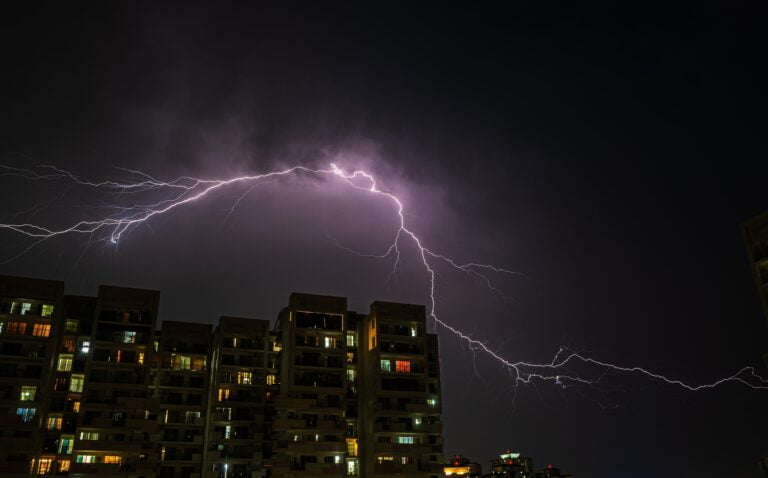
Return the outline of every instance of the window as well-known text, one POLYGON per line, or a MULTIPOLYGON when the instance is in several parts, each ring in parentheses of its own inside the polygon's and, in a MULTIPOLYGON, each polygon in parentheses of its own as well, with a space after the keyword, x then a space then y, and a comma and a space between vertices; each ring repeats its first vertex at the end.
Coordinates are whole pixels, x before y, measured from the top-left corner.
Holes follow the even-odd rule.
POLYGON ((96 456, 94 455, 77 455, 76 458, 76 463, 96 463, 96 456))
POLYGON ((138 358, 137 363, 140 364, 144 364, 144 356, 145 356, 144 352, 139 352, 138 354, 138 358))
POLYGON ((414 437, 412 436, 398 436, 397 439, 397 443, 400 444, 413 444, 414 442, 414 437))
POLYGON ((324 348, 335 348, 336 346, 336 338, 328 337, 324 337, 324 348))
POLYGON ((282 347, 280 343, 278 342, 273 342, 272 347, 272 351, 277 352, 281 351, 282 349, 282 347))
POLYGON ((237 374, 237 383, 239 384, 248 385, 252 384, 252 372, 248 372, 238 371, 237 374))
POLYGON ((50 473, 52 466, 53 462, 53 458, 41 457, 38 462, 36 473, 39 475, 44 475, 50 473))
POLYGON ((16 413, 20 418, 23 423, 31 423, 33 420, 36 413, 36 408, 17 408, 16 413))
POLYGON ((35 336, 47 337, 50 335, 51 325, 49 324, 44 324, 37 323, 33 325, 32 335, 35 336))
POLYGON ((78 327, 78 320, 71 319, 67 319, 65 322, 65 332, 70 333, 77 333, 78 327))
POLYGON ((347 445, 347 451, 349 456, 357 456, 358 452, 358 443, 357 439, 353 438, 348 438, 346 439, 347 445))
POLYGON ((413 421, 414 425, 416 425, 417 426, 422 424, 422 419, 417 417, 418 418, 414 418, 413 421))
POLYGON ((60 354, 58 359, 57 368, 58 371, 71 371, 73 358, 73 354, 60 354))
POLYGON ((68 455, 72 453, 73 446, 74 442, 74 437, 70 435, 66 436, 62 436, 59 442, 59 446, 58 451, 59 454, 64 454, 68 455))
POLYGON ((60 430, 62 425, 62 417, 60 416, 54 416, 52 415, 47 418, 46 424, 46 428, 49 430, 60 430))
POLYGON ((337 464, 341 463, 341 456, 339 455, 335 455, 334 458, 334 463, 337 464))
POLYGON ((228 400, 230 396, 231 391, 230 389, 220 388, 218 391, 218 401, 221 401, 228 400))
POLYGON ((134 331, 125 331, 116 333, 117 342, 124 343, 136 343, 136 337, 137 333, 134 331))
POLYGON ((26 329, 26 323, 22 322, 8 322, 6 325, 6 334, 13 335, 25 335, 26 329))
POLYGON ((357 338, 356 334, 350 333, 348 333, 346 337, 346 345, 349 347, 353 347, 357 346, 357 338))
POLYGON ((172 359, 172 368, 175 370, 190 370, 191 358, 190 356, 177 355, 173 355, 171 361, 172 359))
POLYGON ((223 439, 230 439, 231 437, 231 427, 230 425, 226 425, 224 429, 223 439))
POLYGON ((350 475, 357 475, 357 460, 348 460, 347 463, 347 474, 350 475))
POLYGON ((103 463, 108 464, 121 464, 122 460, 122 456, 112 455, 105 455, 104 458, 103 463))
POLYGON ((410 329, 410 333, 411 337, 417 337, 417 335, 418 331, 416 326, 411 326, 410 329))
POLYGON ((90 347, 90 341, 84 341, 86 340, 82 341, 80 351, 82 354, 86 354, 89 353, 90 347))
POLYGON ((99 433, 97 432, 81 432, 79 438, 81 440, 98 440, 99 438, 99 433))
POLYGON ((77 412, 81 411, 80 410, 80 401, 72 401, 71 403, 72 407, 72 411, 77 412))
POLYGON ((58 463, 58 469, 59 473, 65 473, 69 471, 70 469, 70 460, 66 459, 68 460, 59 460, 58 463))
POLYGON ((393 456, 392 456, 382 455, 384 456, 379 456, 378 455, 377 460, 380 464, 386 461, 392 461, 394 460, 393 456))
POLYGON ((53 315, 54 307, 53 305, 47 304, 43 304, 42 307, 41 311, 41 315, 44 317, 49 317, 53 315))
POLYGON ((381 360, 381 370, 385 372, 391 372, 391 365, 390 360, 381 360))
POLYGON ((400 373, 410 373, 411 371, 411 364, 409 361, 405 361, 397 360, 396 363, 396 371, 400 373))
POLYGON ((36 386, 22 386, 20 394, 20 401, 32 401, 35 399, 36 391, 36 386))
POLYGON ((355 381, 356 377, 356 371, 353 369, 347 369, 347 380, 350 381, 355 381))
POLYGON ((435 398, 431 398, 427 399, 427 404, 432 407, 435 407, 437 404, 437 399, 435 398))
POLYGON ((273 374, 268 374, 266 377, 266 384, 269 385, 274 385, 276 382, 276 376, 273 374))
POLYGON ((72 392, 80 393, 83 391, 84 379, 84 375, 77 374, 73 374, 71 378, 70 386, 69 390, 72 392))
POLYGON ((24 302, 21 306, 21 312, 20 310, 21 315, 27 315, 31 310, 31 303, 24 302))

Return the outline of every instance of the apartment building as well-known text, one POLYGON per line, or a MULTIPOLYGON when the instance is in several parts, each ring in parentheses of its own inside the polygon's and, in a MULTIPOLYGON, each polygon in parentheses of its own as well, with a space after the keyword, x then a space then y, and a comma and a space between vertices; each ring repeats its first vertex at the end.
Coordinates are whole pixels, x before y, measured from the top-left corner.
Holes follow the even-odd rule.
POLYGON ((442 473, 442 431, 437 337, 426 333, 425 307, 376 301, 366 316, 348 310, 346 298, 293 293, 272 329, 268 320, 221 316, 217 326, 166 320, 158 332, 158 291, 101 286, 96 297, 66 296, 63 283, 0 276, 0 444, 0 477, 53 475, 85 477, 146 478, 367 477, 390 475, 432 478, 442 473))

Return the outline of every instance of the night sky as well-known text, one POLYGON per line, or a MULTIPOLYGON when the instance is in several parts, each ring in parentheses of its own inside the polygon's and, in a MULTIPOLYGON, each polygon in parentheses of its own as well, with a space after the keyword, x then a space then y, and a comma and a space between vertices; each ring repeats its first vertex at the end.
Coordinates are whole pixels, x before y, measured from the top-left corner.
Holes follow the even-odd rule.
MULTIPOLYGON (((1 18, 0 163, 17 167, 51 164, 91 178, 129 177, 116 167, 135 168, 166 180, 182 175, 221 177, 294 165, 365 167, 405 202, 408 223, 430 248, 464 262, 494 263, 527 275, 495 278, 509 298, 505 301, 468 276, 439 265, 438 314, 513 360, 549 361, 562 344, 617 365, 640 366, 695 384, 711 382, 752 364, 765 376, 766 329, 739 229, 741 221, 768 209, 768 167, 765 138, 764 20, 746 1, 677 3, 508 2, 507 8, 429 4, 236 4, 32 3, 24 11, 6 8, 1 18)), ((386 281, 392 262, 357 257, 336 246, 335 241, 364 252, 382 253, 397 226, 391 205, 332 181, 305 176, 270 182, 246 194, 235 210, 228 210, 247 187, 224 192, 133 230, 116 247, 81 236, 52 239, 0 267, 0 273, 66 280, 69 293, 95 295, 99 283, 161 290, 161 319, 215 323, 222 314, 274 319, 292 291, 348 296, 351 308, 364 313, 373 299, 427 303, 429 286, 412 248, 406 247, 398 277, 386 281)), ((516 389, 507 371, 481 355, 474 356, 457 338, 440 329, 446 454, 461 453, 483 463, 507 447, 534 457, 538 469, 551 462, 581 477, 758 477, 757 460, 768 453, 768 392, 733 384, 694 393, 637 375, 608 374, 598 386, 562 389, 547 383, 516 389)), ((26 220, 61 225, 99 212, 93 206, 133 201, 131 197, 108 197, 63 181, 35 183, 4 175, 0 179, 0 222, 26 220)), ((6 231, 0 234, 0 259, 10 259, 29 242, 6 231)))

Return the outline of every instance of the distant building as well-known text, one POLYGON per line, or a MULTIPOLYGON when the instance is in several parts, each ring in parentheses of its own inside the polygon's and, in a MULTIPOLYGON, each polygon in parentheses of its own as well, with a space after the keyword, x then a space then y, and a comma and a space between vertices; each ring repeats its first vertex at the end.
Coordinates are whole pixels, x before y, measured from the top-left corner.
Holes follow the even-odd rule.
POLYGON ((445 465, 444 469, 444 473, 446 477, 450 476, 457 477, 473 478, 482 476, 481 465, 472 461, 461 455, 454 455, 449 464, 445 465))
POLYGON ((557 468, 550 464, 540 471, 535 473, 535 478, 573 478, 573 475, 569 474, 562 474, 559 468, 557 468))
POLYGON ((494 477, 515 478, 534 478, 533 458, 523 456, 519 453, 507 450, 498 457, 491 461, 491 472, 494 477))
POLYGON ((742 226, 742 233, 746 246, 750 263, 758 292, 760 297, 766 319, 768 320, 768 211, 743 223, 742 226))
POLYGON ((444 474, 438 337, 427 332, 424 306, 374 301, 368 316, 348 311, 346 298, 293 293, 272 331, 268 320, 221 317, 218 326, 165 320, 158 332, 159 291, 100 286, 97 297, 67 296, 62 282, 0 276, 0 478, 17 478, 44 475, 109 478, 325 478, 398 476, 402 478, 437 478, 444 474))

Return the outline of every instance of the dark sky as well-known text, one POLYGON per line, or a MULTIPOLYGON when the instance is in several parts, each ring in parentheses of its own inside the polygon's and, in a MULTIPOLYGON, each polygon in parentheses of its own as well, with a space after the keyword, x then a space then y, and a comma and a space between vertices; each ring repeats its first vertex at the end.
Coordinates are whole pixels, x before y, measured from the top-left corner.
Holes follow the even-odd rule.
MULTIPOLYGON (((511 2, 503 9, 479 3, 461 8, 441 4, 344 4, 168 3, 161 5, 126 2, 31 4, 23 11, 5 10, 1 20, 0 163, 21 167, 47 162, 93 178, 126 175, 113 167, 139 168, 163 179, 184 175, 221 177, 297 164, 324 165, 331 159, 377 172, 384 187, 403 196, 410 224, 429 247, 462 261, 492 262, 527 274, 529 278, 497 279, 512 300, 504 302, 466 276, 441 266, 437 294, 440 317, 482 338, 512 360, 548 361, 562 344, 619 365, 642 366, 695 384, 710 382, 751 364, 767 375, 761 356, 768 349, 766 331, 739 231, 740 222, 768 208, 768 167, 765 160, 765 30, 761 14, 744 1, 678 3, 626 2, 511 2)), ((329 234, 360 250, 380 252, 396 227, 390 206, 337 185, 305 177, 271 183, 251 192, 231 215, 226 210, 243 190, 226 192, 132 231, 117 248, 68 237, 48 242, 0 268, 0 272, 67 280, 69 293, 95 294, 99 283, 162 289, 162 319, 214 322, 223 313, 273 319, 292 290, 345 295, 360 312, 374 299, 426 302, 428 286, 409 249, 397 280, 385 282, 391 263, 358 258, 334 246, 329 234)), ((476 361, 457 339, 441 330, 447 453, 459 452, 484 463, 503 448, 514 448, 534 457, 538 468, 552 462, 582 477, 756 477, 758 457, 768 454, 768 392, 731 384, 696 394, 638 376, 608 375, 598 387, 561 389, 544 384, 516 390, 506 371, 479 355, 476 361)), ((8 223, 11 214, 41 203, 41 210, 18 217, 56 223, 96 213, 88 207, 108 199, 62 181, 34 184, 3 176, 0 210, 8 223)), ((0 248, 6 259, 23 244, 21 237, 3 233, 0 248)))

